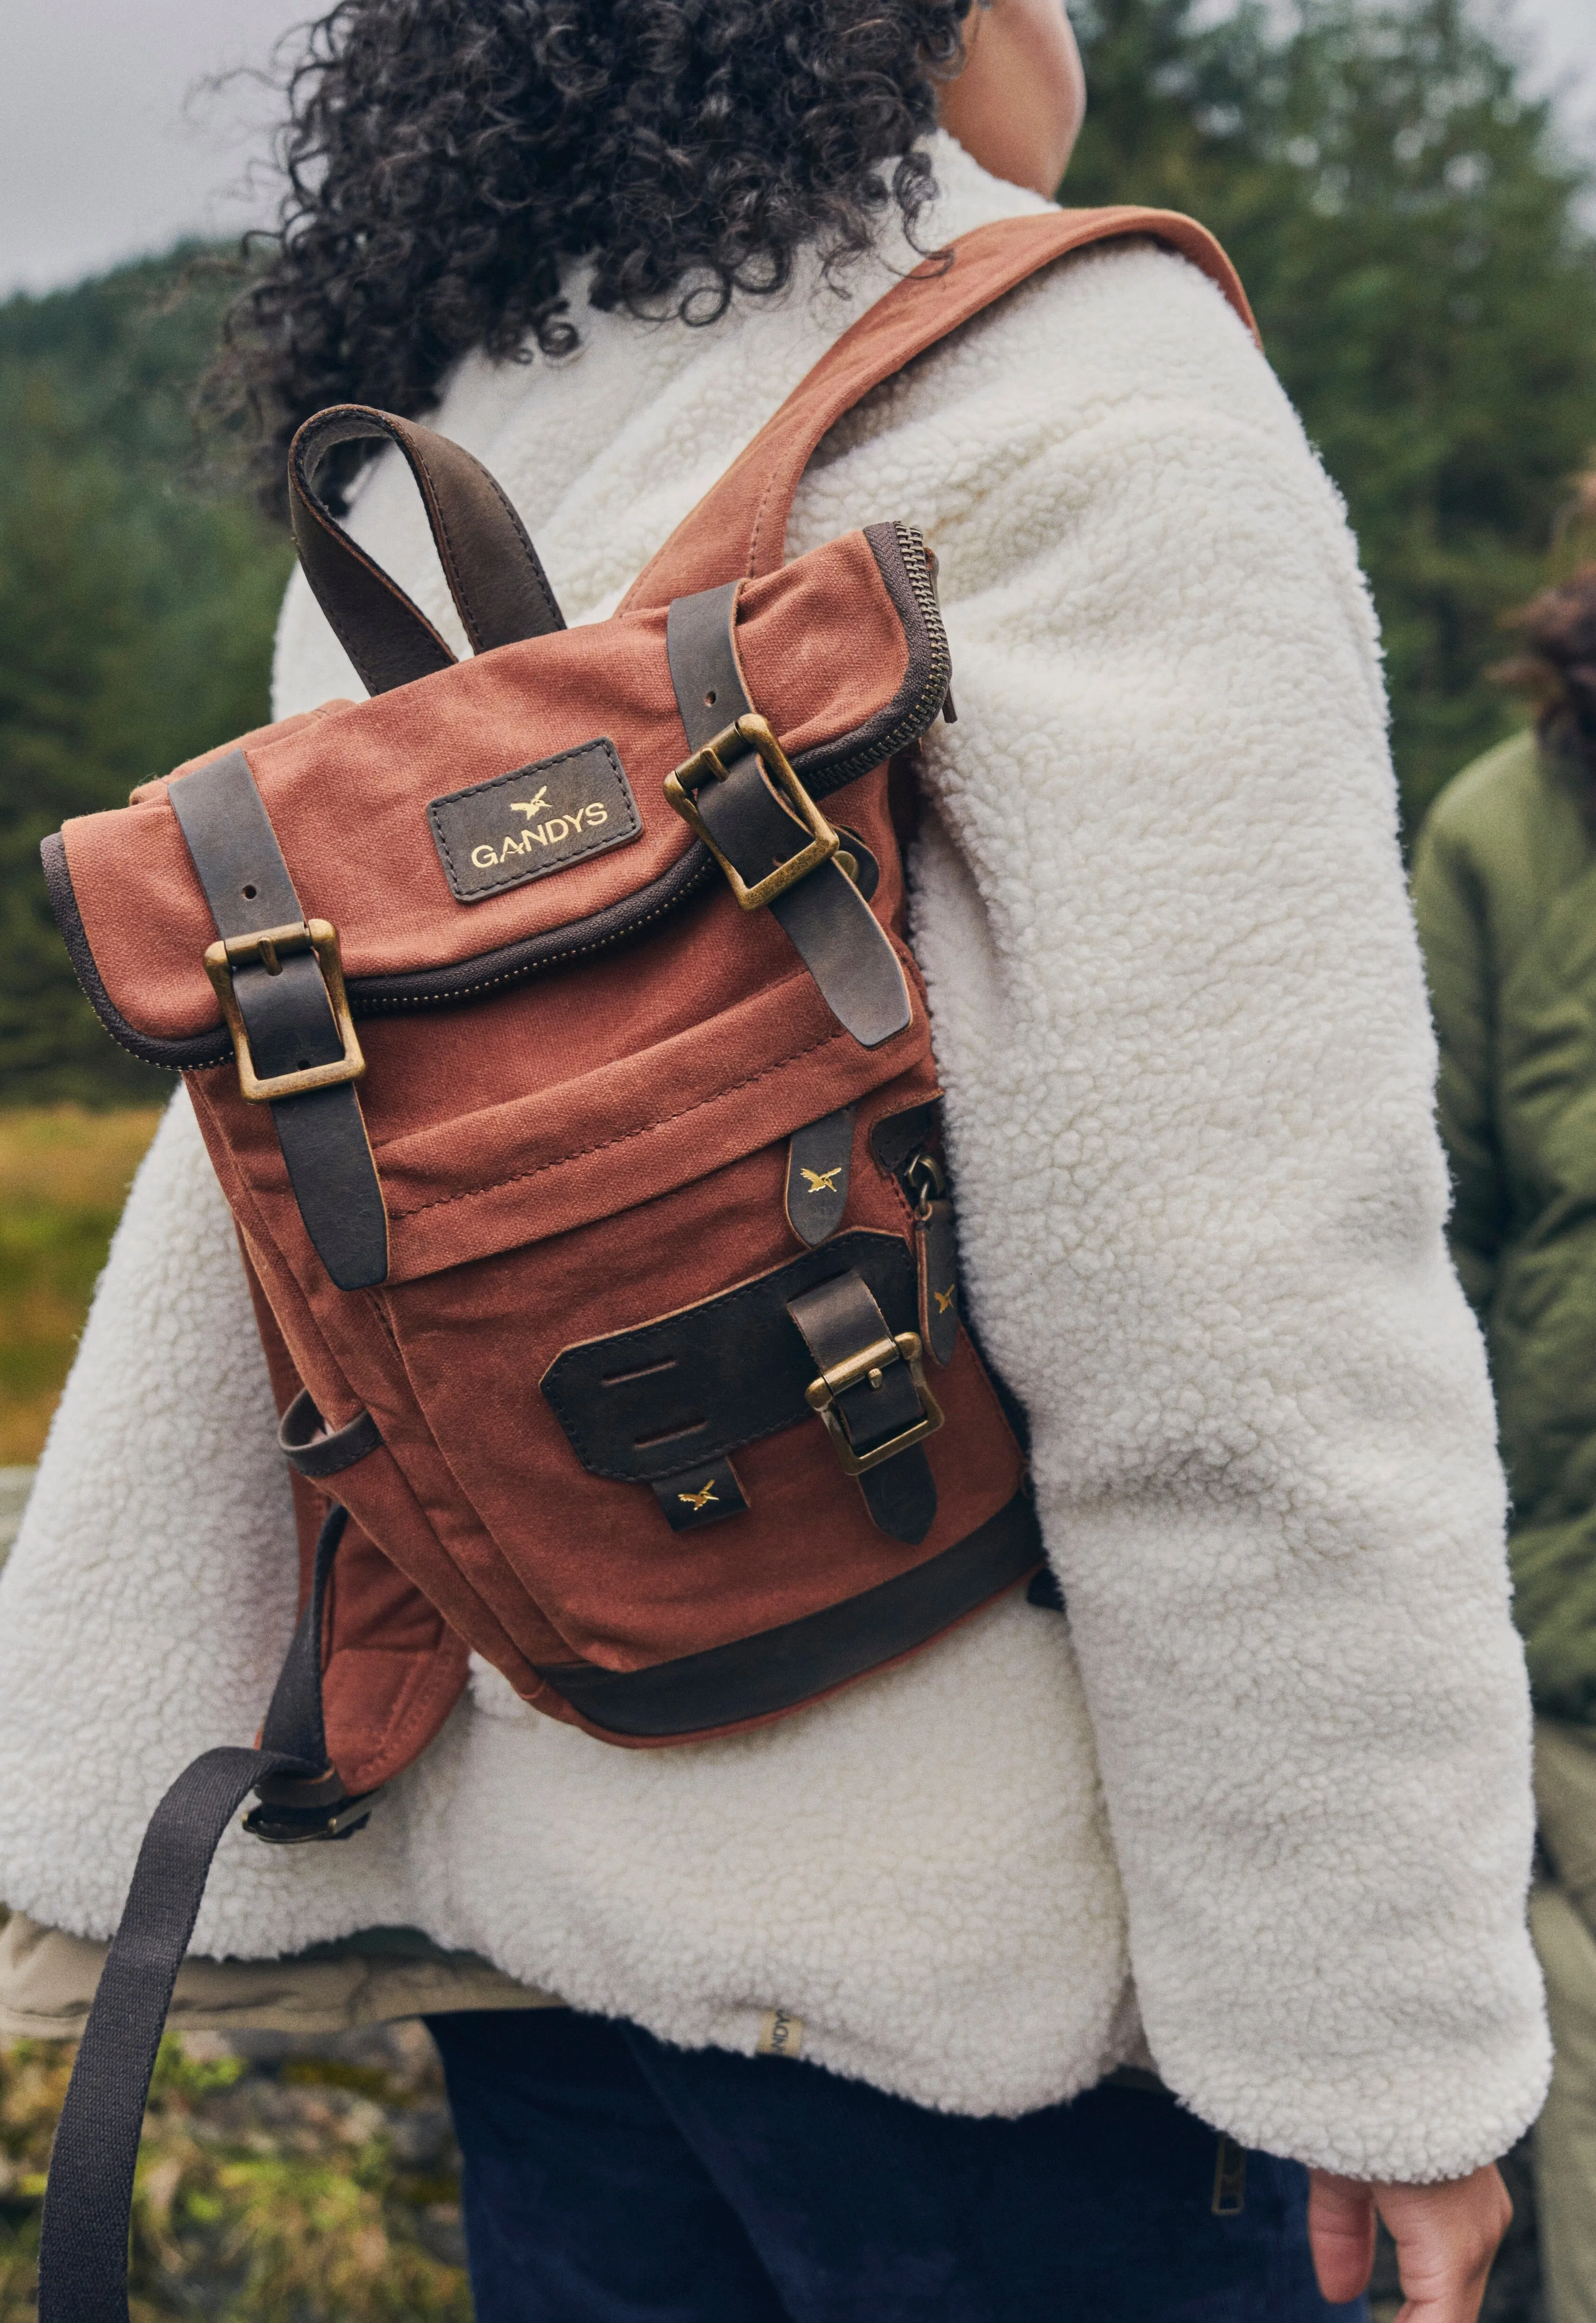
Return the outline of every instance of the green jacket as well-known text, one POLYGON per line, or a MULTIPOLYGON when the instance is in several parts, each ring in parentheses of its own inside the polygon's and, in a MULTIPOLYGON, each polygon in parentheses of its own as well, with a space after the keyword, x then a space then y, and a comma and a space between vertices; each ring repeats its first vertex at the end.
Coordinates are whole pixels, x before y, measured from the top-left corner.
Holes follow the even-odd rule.
POLYGON ((1517 1611, 1538 1708, 1596 1727, 1596 784, 1585 770, 1548 758, 1527 733, 1508 741, 1462 772, 1434 803, 1418 843, 1413 890, 1440 1042, 1439 1111, 1456 1189, 1450 1238, 1457 1268, 1486 1332, 1513 1506, 1511 1547, 1517 1611))

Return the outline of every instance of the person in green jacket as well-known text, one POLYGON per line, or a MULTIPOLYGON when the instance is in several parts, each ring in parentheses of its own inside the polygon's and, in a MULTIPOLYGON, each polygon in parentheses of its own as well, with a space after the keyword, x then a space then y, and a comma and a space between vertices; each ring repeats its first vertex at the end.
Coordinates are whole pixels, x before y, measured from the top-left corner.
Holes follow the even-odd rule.
MULTIPOLYGON (((1596 562, 1537 595, 1518 618, 1522 650, 1497 675, 1536 703, 1536 724, 1474 762, 1449 784, 1430 809, 1417 847, 1413 890, 1440 1046, 1439 1114, 1455 1185, 1450 1236, 1456 1267, 1487 1337, 1512 1504, 1509 1555, 1536 1712, 1536 1796, 1547 1873, 1531 1901, 1531 1923, 1546 1978, 1556 2059, 1552 2089, 1536 2136, 1542 2252, 1554 2323, 1596 2323, 1596 562)), ((1584 480, 1577 513, 1596 517, 1596 476, 1584 480)))

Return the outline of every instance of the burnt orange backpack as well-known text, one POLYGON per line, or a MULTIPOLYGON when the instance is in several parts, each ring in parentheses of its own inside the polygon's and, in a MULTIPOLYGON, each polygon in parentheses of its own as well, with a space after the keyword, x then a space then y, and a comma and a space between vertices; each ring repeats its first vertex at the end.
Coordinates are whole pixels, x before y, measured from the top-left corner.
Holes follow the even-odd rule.
POLYGON ((671 1745, 767 1722, 913 1651, 1042 1566, 1015 1420, 961 1321, 926 996, 905 939, 903 856, 920 737, 954 707, 932 557, 910 522, 878 523, 784 565, 787 509, 819 439, 864 393, 1046 262, 1105 237, 1149 234, 1180 249, 1247 310, 1228 263, 1202 229, 1167 214, 1127 209, 1028 216, 980 229, 897 285, 843 335, 656 555, 612 619, 569 630, 504 494, 468 454, 420 426, 353 406, 307 421, 290 454, 290 495, 303 567, 372 698, 283 721, 136 792, 128 808, 73 822, 43 849, 52 904, 83 985, 109 1030, 138 1056, 182 1070, 237 1229, 278 1399, 301 1522, 304 1611, 258 1747, 210 1751, 179 1780, 152 1821, 63 2114, 46 2211, 41 2318, 124 2321, 126 2209, 150 2061, 216 1840, 249 1789, 260 1796, 246 1826, 272 1842, 348 1838, 445 1719, 476 1649, 537 1709, 628 1747, 671 1745), (474 657, 463 662, 336 524, 315 482, 332 445, 377 436, 397 443, 414 473, 474 657))

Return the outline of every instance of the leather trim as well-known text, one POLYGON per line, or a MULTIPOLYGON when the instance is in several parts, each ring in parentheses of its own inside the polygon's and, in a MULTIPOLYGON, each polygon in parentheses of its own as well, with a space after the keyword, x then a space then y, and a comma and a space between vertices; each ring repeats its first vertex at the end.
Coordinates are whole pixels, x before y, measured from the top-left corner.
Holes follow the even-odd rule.
POLYGON ((769 1717, 810 1701, 906 1654, 1037 1569, 1043 1556, 1032 1497, 1023 1491, 971 1535, 931 1559, 858 1595, 776 1628, 702 1652, 628 1672, 615 1672, 590 1664, 540 1666, 538 1673, 592 1727, 636 1737, 683 1737, 769 1717))

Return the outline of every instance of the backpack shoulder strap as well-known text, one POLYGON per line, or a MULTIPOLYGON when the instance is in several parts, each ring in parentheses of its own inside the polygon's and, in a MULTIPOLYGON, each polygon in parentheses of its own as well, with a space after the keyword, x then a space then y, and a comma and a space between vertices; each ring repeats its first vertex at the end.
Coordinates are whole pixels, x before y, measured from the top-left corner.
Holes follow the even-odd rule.
POLYGON ((1216 240, 1202 226, 1178 213, 1128 206, 1027 215, 988 224, 954 240, 949 255, 931 257, 875 302, 823 355, 654 556, 627 595, 622 611, 657 606, 742 575, 751 577, 774 570, 782 563, 788 513, 800 479, 822 436, 855 403, 922 353, 1050 262, 1092 243, 1130 236, 1150 236, 1179 252, 1215 283, 1255 336, 1257 328, 1239 278, 1216 240))

